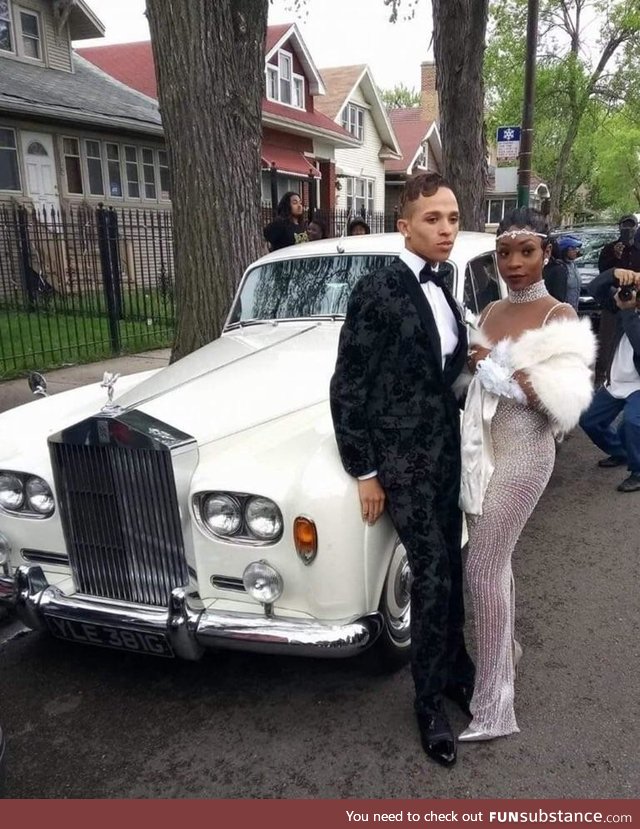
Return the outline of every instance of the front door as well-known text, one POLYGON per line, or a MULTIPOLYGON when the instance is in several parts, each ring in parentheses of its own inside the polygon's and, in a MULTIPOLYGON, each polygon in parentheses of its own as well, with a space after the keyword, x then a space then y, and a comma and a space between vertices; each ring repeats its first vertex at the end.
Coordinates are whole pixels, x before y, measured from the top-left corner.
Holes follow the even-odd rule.
POLYGON ((46 208, 48 214, 53 206, 58 211, 60 206, 58 192, 53 142, 51 135, 37 132, 22 132, 22 143, 26 174, 27 193, 39 211, 46 208))

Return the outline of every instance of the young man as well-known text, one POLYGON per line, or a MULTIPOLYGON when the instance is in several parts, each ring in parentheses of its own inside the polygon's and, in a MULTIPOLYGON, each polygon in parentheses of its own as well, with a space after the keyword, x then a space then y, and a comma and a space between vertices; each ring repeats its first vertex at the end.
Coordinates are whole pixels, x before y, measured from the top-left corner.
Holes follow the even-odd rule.
POLYGON ((458 307, 445 284, 448 268, 445 264, 458 232, 459 216, 457 200, 450 187, 437 174, 421 173, 408 180, 400 200, 398 226, 406 244, 398 262, 360 279, 352 292, 340 340, 336 369, 331 382, 331 407, 339 451, 346 471, 357 479, 362 517, 369 524, 375 523, 386 508, 408 555, 413 577, 411 600, 412 668, 416 692, 415 706, 423 747, 430 758, 450 767, 456 760, 455 740, 443 706, 443 695, 457 702, 466 713, 473 692, 474 666, 465 648, 461 564, 461 514, 458 507, 460 471, 460 436, 459 409, 451 387, 464 365, 467 351, 466 331, 458 307))
POLYGON ((593 442, 609 456, 599 461, 598 465, 605 468, 627 465, 630 475, 616 487, 620 492, 631 492, 640 491, 640 317, 638 310, 640 283, 640 273, 617 268, 602 273, 589 284, 589 292, 605 307, 612 307, 616 316, 616 332, 606 362, 606 382, 596 393, 589 408, 582 416, 580 425, 593 442), (624 416, 619 427, 614 430, 611 425, 621 412, 624 416), (624 289, 628 291, 628 296, 624 296, 624 289))
POLYGON ((265 227, 263 233, 264 237, 268 243, 270 252, 292 245, 308 241, 308 237, 303 219, 304 207, 300 194, 290 191, 283 195, 277 206, 276 213, 276 219, 265 227))
POLYGON ((634 245, 634 240, 638 227, 637 217, 631 213, 620 218, 619 223, 619 236, 617 240, 603 246, 599 256, 598 268, 601 273, 614 268, 640 270, 640 245, 634 245))

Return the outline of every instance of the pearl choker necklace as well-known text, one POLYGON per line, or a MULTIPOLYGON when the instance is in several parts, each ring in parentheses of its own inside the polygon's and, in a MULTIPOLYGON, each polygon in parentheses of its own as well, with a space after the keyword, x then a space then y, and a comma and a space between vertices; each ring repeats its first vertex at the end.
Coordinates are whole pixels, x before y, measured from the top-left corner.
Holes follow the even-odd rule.
POLYGON ((549 295, 546 287, 544 281, 541 280, 519 291, 508 290, 508 301, 515 304, 520 304, 532 302, 543 298, 549 295))

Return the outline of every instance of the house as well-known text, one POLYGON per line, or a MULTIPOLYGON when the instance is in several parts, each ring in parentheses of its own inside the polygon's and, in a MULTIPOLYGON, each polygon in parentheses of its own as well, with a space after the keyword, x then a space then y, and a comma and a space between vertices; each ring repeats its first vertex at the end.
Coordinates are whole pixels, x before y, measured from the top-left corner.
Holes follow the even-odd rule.
MULTIPOLYGON (((323 80, 295 23, 268 27, 265 45, 265 93, 262 103, 263 140, 262 145, 262 201, 270 205, 288 190, 301 190, 304 198, 326 209, 335 207, 336 189, 335 153, 337 149, 360 146, 359 140, 318 109, 317 102, 326 93, 323 80)), ((79 49, 78 53, 116 79, 152 97, 157 98, 153 56, 150 41, 79 49)))
POLYGON ((113 79, 73 52, 70 41, 103 36, 105 28, 83 0, 72 3, 59 0, 4 0, 0 5, 0 202, 30 203, 39 208, 55 208, 104 203, 119 206, 167 207, 170 203, 168 164, 157 102, 113 79))
POLYGON ((388 115, 369 67, 365 65, 356 65, 320 69, 327 93, 317 99, 316 108, 353 135, 358 141, 358 147, 336 149, 335 154, 338 194, 336 207, 350 211, 369 214, 384 211, 385 199, 385 161, 401 159, 401 151, 388 115))

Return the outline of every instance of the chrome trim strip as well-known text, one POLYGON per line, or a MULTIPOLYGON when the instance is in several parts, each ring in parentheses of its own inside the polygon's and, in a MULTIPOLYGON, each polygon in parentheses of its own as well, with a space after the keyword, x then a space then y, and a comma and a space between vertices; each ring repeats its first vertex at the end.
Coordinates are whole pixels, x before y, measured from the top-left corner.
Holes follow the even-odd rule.
POLYGON ((207 647, 221 647, 257 652, 333 658, 352 656, 373 644, 382 631, 383 621, 380 613, 374 612, 355 619, 326 623, 311 619, 298 619, 274 616, 267 618, 256 604, 256 614, 206 610, 197 595, 186 588, 180 587, 173 590, 168 608, 152 607, 82 595, 65 596, 57 587, 48 585, 41 567, 23 565, 18 569, 12 589, 18 617, 28 626, 37 629, 46 628, 46 616, 64 618, 91 624, 111 625, 118 628, 165 634, 177 656, 191 660, 198 659, 207 647))

